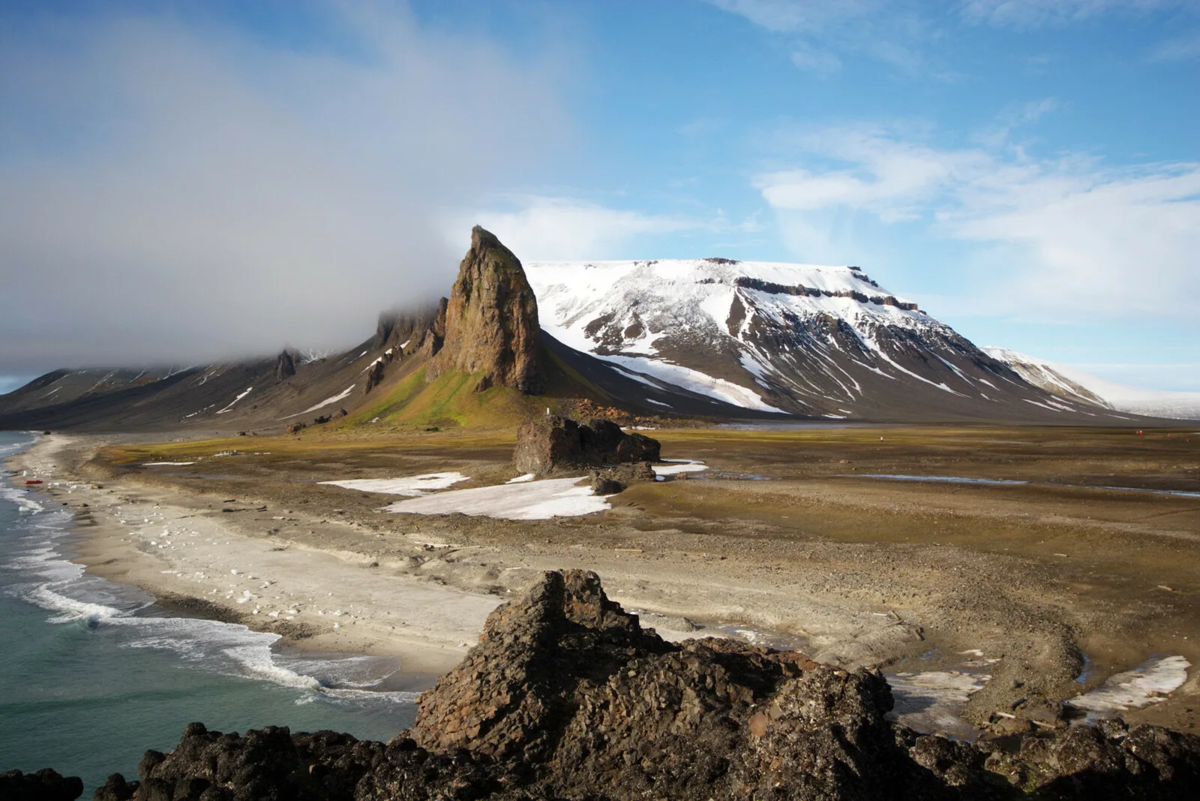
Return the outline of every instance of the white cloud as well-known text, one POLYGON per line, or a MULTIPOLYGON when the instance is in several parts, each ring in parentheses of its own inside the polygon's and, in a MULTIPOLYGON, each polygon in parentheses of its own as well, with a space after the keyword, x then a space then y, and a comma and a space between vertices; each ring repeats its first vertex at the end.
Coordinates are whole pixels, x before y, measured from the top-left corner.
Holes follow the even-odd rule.
POLYGON ((721 9, 744 17, 753 23, 768 30, 781 33, 816 32, 825 30, 832 26, 863 15, 882 6, 880 0, 708 0, 711 4, 721 9))
POLYGON ((967 0, 962 7, 963 14, 969 21, 1005 27, 1028 28, 1050 25, 1062 25, 1085 20, 1107 13, 1121 11, 1146 12, 1168 7, 1185 5, 1184 0, 967 0))
POLYGON ((0 364, 14 372, 103 362, 200 361, 281 347, 346 344, 367 334, 381 308, 437 297, 449 283, 462 250, 448 248, 435 223, 434 208, 490 193, 518 175, 524 180, 569 130, 560 103, 559 69, 536 52, 514 56, 475 36, 423 31, 407 12, 331 3, 331 25, 344 33, 341 50, 278 48, 216 23, 183 27, 164 15, 68 17, 0 31, 0 211, 0 364))
POLYGON ((937 37, 936 26, 919 2, 890 2, 886 0, 707 0, 711 5, 744 18, 767 31, 794 39, 789 49, 794 66, 825 77, 839 70, 846 58, 869 59, 896 67, 908 73, 931 72, 924 49, 929 42, 937 37))
POLYGON ((1079 156, 1037 161, 1023 154, 980 148, 952 150, 934 148, 877 128, 830 130, 802 138, 810 159, 824 166, 762 174, 756 184, 769 204, 787 215, 785 227, 798 230, 784 235, 812 247, 832 214, 839 210, 872 215, 884 223, 919 222, 938 235, 980 245, 984 250, 977 263, 994 272, 977 276, 976 292, 994 313, 1020 313, 1030 317, 1074 319, 1119 318, 1196 320, 1195 298, 1200 297, 1200 271, 1195 268, 1195 254, 1200 252, 1200 164, 1151 164, 1129 169, 1110 169, 1090 157, 1079 156))
POLYGON ((798 67, 823 75, 831 74, 842 68, 842 60, 835 54, 826 50, 822 50, 800 41, 794 46, 791 58, 793 63, 798 67))
POLYGON ((1151 54, 1151 60, 1158 62, 1173 62, 1186 61, 1200 58, 1200 31, 1196 31, 1189 34, 1171 39, 1161 43, 1151 54))
POLYGON ((666 215, 655 215, 611 208, 571 198, 529 195, 509 198, 509 205, 516 205, 516 210, 479 210, 448 215, 442 227, 449 241, 463 246, 470 224, 477 223, 491 231, 523 261, 542 261, 615 258, 635 237, 699 229, 728 229, 719 220, 711 222, 666 215))

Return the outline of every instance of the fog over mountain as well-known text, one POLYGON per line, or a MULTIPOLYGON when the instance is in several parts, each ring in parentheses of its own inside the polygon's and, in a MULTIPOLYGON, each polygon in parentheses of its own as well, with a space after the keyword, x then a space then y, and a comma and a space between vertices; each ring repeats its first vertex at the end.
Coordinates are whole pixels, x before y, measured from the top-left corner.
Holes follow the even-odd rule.
POLYGON ((338 5, 308 10, 342 47, 303 47, 215 24, 158 15, 41 17, 14 20, 0 32, 0 244, 4 291, 0 293, 0 375, 32 375, 59 366, 203 362, 295 347, 345 346, 370 334, 371 320, 385 307, 434 299, 448 286, 466 241, 449 243, 437 221, 444 210, 521 176, 564 136, 552 66, 536 53, 516 55, 469 33, 430 32, 408 12, 338 5))

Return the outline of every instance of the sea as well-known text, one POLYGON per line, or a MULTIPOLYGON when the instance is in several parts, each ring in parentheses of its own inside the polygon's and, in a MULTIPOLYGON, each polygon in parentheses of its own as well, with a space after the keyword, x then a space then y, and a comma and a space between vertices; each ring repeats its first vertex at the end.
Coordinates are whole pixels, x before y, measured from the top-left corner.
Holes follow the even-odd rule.
MULTIPOLYGON (((80 535, 72 511, 5 472, 0 479, 0 773, 16 768, 27 772, 47 767, 84 779, 86 799, 114 771, 135 779, 138 762, 147 749, 170 751, 189 722, 201 721, 211 730, 240 732, 275 724, 296 731, 337 730, 365 739, 387 740, 414 722, 416 693, 396 688, 409 686, 398 660, 358 655, 320 654, 284 650, 276 635, 253 632, 244 626, 179 616, 160 607, 146 592, 90 575, 71 560, 80 535)), ((36 442, 36 434, 0 431, 0 464, 36 442)))

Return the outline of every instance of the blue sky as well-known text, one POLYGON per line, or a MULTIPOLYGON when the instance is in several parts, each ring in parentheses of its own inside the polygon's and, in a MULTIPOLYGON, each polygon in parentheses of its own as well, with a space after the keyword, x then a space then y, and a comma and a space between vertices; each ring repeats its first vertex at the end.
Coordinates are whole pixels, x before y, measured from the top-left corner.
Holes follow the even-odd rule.
POLYGON ((0 122, 0 374, 11 382, 56 366, 138 359, 188 361, 295 346, 344 345, 365 337, 379 308, 444 292, 474 221, 491 228, 524 259, 727 257, 859 265, 890 291, 909 297, 980 345, 1000 345, 1073 365, 1110 379, 1160 389, 1200 390, 1200 91, 1200 5, 1166 0, 969 0, 941 3, 870 0, 701 0, 521 2, 451 0, 433 3, 7 3, 0 12, 0 122))

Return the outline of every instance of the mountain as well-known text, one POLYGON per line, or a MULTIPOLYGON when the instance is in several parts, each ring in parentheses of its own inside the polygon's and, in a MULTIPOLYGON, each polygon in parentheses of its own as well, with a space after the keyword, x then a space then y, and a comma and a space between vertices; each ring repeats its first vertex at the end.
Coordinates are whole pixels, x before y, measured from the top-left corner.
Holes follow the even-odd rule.
POLYGON ((381 315, 373 337, 345 353, 305 358, 287 349, 274 357, 170 370, 57 370, 0 399, 0 428, 75 428, 95 430, 166 430, 182 428, 274 432, 313 425, 510 426, 548 410, 581 416, 680 417, 715 420, 808 418, 883 421, 991 421, 1071 424, 1127 420, 1080 392, 1068 396, 1034 383, 907 301, 886 291, 857 267, 745 262, 721 259, 523 264, 491 234, 477 226, 448 299, 381 315))
POLYGON ((1152 417, 1200 420, 1200 393, 1147 390, 1109 381, 1068 366, 1061 365, 1007 349, 989 346, 984 348, 989 355, 1005 363, 1030 383, 1068 400, 1088 402, 1107 409, 1152 417))
POLYGON ((1098 415, 1094 406, 1063 399, 1023 380, 1019 374, 907 300, 886 291, 859 268, 710 259, 678 260, 531 263, 525 269, 538 297, 542 328, 571 348, 594 355, 652 386, 676 385, 731 404, 761 412, 839 419, 951 420, 982 419, 1040 421, 1098 415))
POLYGON ((460 265, 460 270, 445 308, 445 339, 430 368, 429 377, 434 378, 446 369, 481 374, 477 389, 483 390, 495 385, 514 387, 528 394, 544 392, 545 383, 539 362, 540 334, 537 301, 517 257, 489 232, 475 225, 470 249, 460 265))

